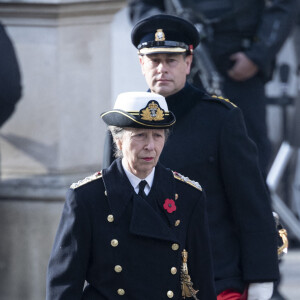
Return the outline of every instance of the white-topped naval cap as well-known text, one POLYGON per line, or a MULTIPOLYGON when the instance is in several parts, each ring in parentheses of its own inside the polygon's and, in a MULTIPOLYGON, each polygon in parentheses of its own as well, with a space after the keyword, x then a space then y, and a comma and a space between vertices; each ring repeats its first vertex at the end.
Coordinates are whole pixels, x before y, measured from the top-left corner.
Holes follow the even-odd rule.
POLYGON ((118 95, 114 105, 114 108, 101 114, 102 119, 106 124, 111 126, 126 127, 153 128, 164 128, 171 127, 176 121, 174 114, 168 110, 167 102, 164 97, 158 94, 146 92, 126 92, 118 95))
POLYGON ((166 112, 168 112, 168 107, 165 98, 161 95, 155 93, 145 92, 123 92, 125 93, 120 93, 117 98, 114 105, 114 109, 118 109, 129 112, 136 111, 138 111, 144 108, 145 108, 149 101, 154 100, 158 102, 160 107, 166 112))

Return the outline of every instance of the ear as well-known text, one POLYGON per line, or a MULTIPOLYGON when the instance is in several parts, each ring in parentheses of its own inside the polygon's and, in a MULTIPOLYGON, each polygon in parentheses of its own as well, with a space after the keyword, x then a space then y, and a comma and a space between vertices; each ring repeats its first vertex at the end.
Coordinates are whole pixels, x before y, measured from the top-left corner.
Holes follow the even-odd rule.
POLYGON ((122 140, 120 139, 116 139, 115 143, 116 143, 117 148, 120 150, 122 150, 122 140))
POLYGON ((139 61, 141 68, 142 74, 145 75, 144 66, 144 57, 141 55, 139 55, 139 61))
POLYGON ((190 74, 191 66, 193 58, 193 55, 187 55, 185 59, 186 67, 186 75, 190 74))

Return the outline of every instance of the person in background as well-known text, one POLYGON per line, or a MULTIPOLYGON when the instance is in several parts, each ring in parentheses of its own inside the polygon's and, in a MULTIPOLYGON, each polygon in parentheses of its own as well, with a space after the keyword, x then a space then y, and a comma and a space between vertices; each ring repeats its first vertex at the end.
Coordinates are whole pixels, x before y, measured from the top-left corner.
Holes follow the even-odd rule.
MULTIPOLYGON (((266 106, 265 85, 272 77, 276 56, 291 30, 295 22, 296 10, 296 0, 272 0, 268 1, 260 0, 189 0, 185 1, 171 0, 164 1, 158 0, 128 0, 130 17, 133 24, 145 17, 163 12, 174 14, 180 12, 175 10, 173 3, 180 2, 192 22, 203 24, 205 37, 202 41, 207 47, 212 60, 223 79, 223 94, 238 106, 243 112, 245 121, 250 138, 257 144, 260 164, 264 177, 266 177, 271 162, 272 148, 268 136, 266 120, 266 106)), ((193 81, 196 83, 201 86, 201 81, 193 81)))
POLYGON ((16 103, 20 100, 22 93, 21 78, 20 71, 16 55, 14 50, 13 45, 9 37, 6 32, 5 27, 0 23, 0 129, 9 118, 10 118, 14 111, 16 103))
POLYGON ((47 300, 66 300, 87 299, 100 300, 126 299, 130 300, 179 299, 186 298, 216 300, 210 243, 208 230, 205 195, 198 183, 166 168, 158 162, 170 130, 175 122, 175 117, 168 107, 163 96, 145 92, 121 93, 117 99, 114 108, 100 115, 113 135, 117 158, 108 168, 72 185, 68 193, 49 262, 47 281, 47 300))
MULTIPOLYGON (((189 73, 193 58, 193 51, 199 43, 198 32, 193 24, 179 17, 163 14, 158 14, 143 20, 136 24, 132 31, 132 43, 138 50, 142 71, 151 92, 163 95, 166 99, 169 108, 176 116, 177 121, 160 157, 160 162, 174 170, 194 179, 203 186, 207 196, 208 219, 212 248, 215 282, 218 300, 231 299, 245 299, 246 294, 249 300, 265 300, 271 297, 273 289, 273 283, 279 276, 277 253, 277 236, 271 209, 269 195, 259 166, 256 146, 248 135, 241 110, 228 100, 209 96, 202 91, 187 83, 186 78, 189 73)), ((113 150, 105 152, 104 161, 108 161, 113 150)), ((109 142, 105 147, 109 148, 109 142)))

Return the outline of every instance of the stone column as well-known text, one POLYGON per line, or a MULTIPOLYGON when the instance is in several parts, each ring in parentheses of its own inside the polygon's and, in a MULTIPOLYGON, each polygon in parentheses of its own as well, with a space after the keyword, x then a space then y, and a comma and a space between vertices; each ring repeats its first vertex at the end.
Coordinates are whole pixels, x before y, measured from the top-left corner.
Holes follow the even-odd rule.
POLYGON ((14 44, 21 68, 23 88, 23 95, 14 114, 6 124, 1 128, 0 135, 1 169, 0 197, 57 198, 64 197, 66 188, 72 182, 101 169, 101 165, 105 126, 99 115, 110 107, 112 101, 111 96, 111 24, 114 14, 126 4, 125 0, 20 0, 0 2, 0 18, 14 44))
POLYGON ((0 299, 21 300, 38 300, 45 299, 46 270, 54 238, 62 210, 64 197, 67 187, 73 182, 101 169, 103 142, 105 127, 99 116, 101 112, 108 109, 113 101, 111 88, 112 68, 112 23, 115 13, 126 4, 125 0, 0 0, 0 20, 4 25, 15 47, 22 73, 23 95, 14 114, 0 130, 0 279, 0 299))

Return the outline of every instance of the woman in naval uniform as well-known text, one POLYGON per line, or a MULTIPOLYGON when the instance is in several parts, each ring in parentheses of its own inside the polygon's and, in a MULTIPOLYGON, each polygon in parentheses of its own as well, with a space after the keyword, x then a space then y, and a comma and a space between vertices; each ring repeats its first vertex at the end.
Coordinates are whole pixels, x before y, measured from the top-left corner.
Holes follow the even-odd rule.
POLYGON ((206 211, 206 199, 200 185, 178 173, 164 167, 158 161, 169 131, 175 122, 175 116, 169 111, 164 97, 153 93, 134 92, 119 94, 113 109, 102 114, 102 118, 112 132, 118 157, 108 168, 72 185, 67 194, 66 200, 50 258, 47 275, 47 300, 74 300, 78 299, 109 300, 120 299, 137 300, 182 299, 187 298, 209 300, 216 299, 213 278, 211 254, 206 211))

